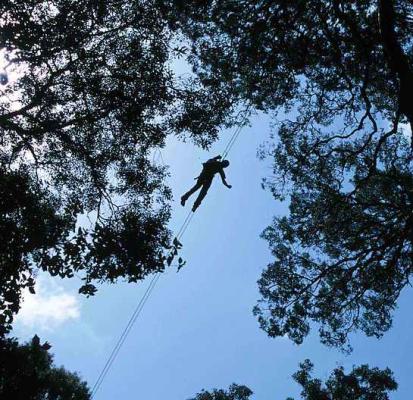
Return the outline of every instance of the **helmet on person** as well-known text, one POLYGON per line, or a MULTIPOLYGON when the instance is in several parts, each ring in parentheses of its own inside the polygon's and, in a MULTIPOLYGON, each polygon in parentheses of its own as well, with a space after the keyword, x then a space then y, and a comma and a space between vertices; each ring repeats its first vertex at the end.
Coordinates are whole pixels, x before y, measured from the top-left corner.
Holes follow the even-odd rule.
POLYGON ((230 164, 231 163, 227 160, 223 160, 225 161, 222 161, 222 167, 225 168, 229 166, 230 164))

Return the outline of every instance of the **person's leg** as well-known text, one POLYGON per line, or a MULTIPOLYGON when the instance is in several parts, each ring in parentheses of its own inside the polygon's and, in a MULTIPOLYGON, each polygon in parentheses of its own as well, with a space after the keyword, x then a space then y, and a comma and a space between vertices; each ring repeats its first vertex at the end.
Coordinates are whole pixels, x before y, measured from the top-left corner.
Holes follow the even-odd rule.
POLYGON ((202 186, 202 182, 201 182, 198 180, 194 186, 186 193, 181 197, 181 205, 184 206, 187 199, 202 186))
POLYGON ((192 210, 194 213, 196 210, 202 202, 208 191, 211 185, 212 181, 213 180, 207 180, 209 181, 205 181, 202 185, 202 188, 197 198, 194 203, 192 210))

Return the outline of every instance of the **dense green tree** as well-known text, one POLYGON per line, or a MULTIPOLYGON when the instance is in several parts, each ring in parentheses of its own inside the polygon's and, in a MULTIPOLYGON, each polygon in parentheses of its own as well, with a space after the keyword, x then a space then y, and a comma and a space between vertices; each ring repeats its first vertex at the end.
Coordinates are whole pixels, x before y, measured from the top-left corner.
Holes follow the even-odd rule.
MULTIPOLYGON (((305 360, 300 366, 300 370, 293 375, 294 380, 302 386, 301 396, 302 400, 389 400, 389 391, 395 391, 397 386, 392 373, 388 368, 381 370, 377 368, 371 368, 367 365, 363 365, 358 367, 354 367, 349 374, 345 374, 344 369, 341 367, 335 369, 325 383, 318 379, 311 376, 313 365, 309 360, 305 360)), ((294 400, 290 398, 287 400, 294 400)))
POLYGON ((311 321, 318 323, 322 342, 346 348, 349 332, 361 330, 368 335, 380 337, 391 325, 393 312, 400 292, 409 283, 413 265, 413 177, 412 146, 408 132, 413 122, 413 49, 411 40, 413 29, 413 4, 408 0, 378 1, 367 0, 287 1, 280 0, 198 1, 171 0, 164 10, 172 28, 184 36, 190 49, 188 59, 205 87, 227 91, 234 102, 245 103, 276 116, 276 141, 262 152, 274 158, 274 176, 265 181, 277 200, 290 199, 290 217, 276 219, 263 235, 268 241, 275 259, 264 272, 259 284, 262 299, 254 310, 262 328, 271 336, 287 335, 297 343, 301 343, 310 330, 311 321))
POLYGON ((31 342, 21 345, 14 339, 9 338, 5 339, 0 339, 0 398, 6 400, 86 400, 90 399, 90 392, 86 383, 82 381, 77 374, 66 371, 63 367, 57 368, 53 363, 53 357, 48 351, 51 346, 46 342, 41 345, 39 337, 35 335, 31 342))
POLYGON ((171 67, 173 60, 181 55, 183 50, 174 45, 176 41, 154 1, 148 0, 117 1, 71 0, 7 0, 0 2, 1 27, 0 56, 5 68, 0 77, 0 279, 0 335, 9 329, 14 313, 18 311, 22 290, 27 287, 34 292, 35 273, 38 268, 53 275, 69 278, 78 273, 84 280, 80 292, 91 295, 95 290, 94 282, 113 282, 120 278, 135 282, 148 274, 163 270, 165 249, 169 246, 171 233, 167 228, 170 212, 171 192, 164 182, 167 169, 153 162, 154 151, 163 147, 168 134, 188 139, 205 148, 216 138, 220 125, 231 124, 229 98, 224 92, 203 88, 197 78, 175 76, 171 67), (183 83, 191 80, 190 90, 183 83))

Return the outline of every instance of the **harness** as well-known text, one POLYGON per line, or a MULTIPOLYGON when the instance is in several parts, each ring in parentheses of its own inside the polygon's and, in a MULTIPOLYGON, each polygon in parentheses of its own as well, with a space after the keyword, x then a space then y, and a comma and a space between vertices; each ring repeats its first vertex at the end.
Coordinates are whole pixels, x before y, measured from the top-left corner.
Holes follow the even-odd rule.
POLYGON ((220 165, 222 164, 218 161, 212 160, 210 160, 204 163, 203 164, 203 168, 201 172, 194 180, 201 179, 213 179, 214 175, 219 172, 222 167, 220 165))

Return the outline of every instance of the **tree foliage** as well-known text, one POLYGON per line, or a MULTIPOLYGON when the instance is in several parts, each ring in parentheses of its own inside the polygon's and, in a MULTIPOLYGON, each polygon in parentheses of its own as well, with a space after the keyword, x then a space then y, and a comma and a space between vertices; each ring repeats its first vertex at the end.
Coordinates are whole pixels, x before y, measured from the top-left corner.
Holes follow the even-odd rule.
POLYGON ((203 88, 196 77, 175 76, 170 65, 181 54, 173 36, 154 1, 148 0, 119 1, 69 0, 7 0, 0 3, 1 24, 0 55, 7 64, 1 76, 0 97, 0 270, 0 335, 8 330, 14 313, 18 311, 21 294, 24 287, 34 291, 35 273, 38 268, 55 276, 68 277, 78 274, 85 280, 79 291, 91 296, 96 290, 94 282, 115 282, 119 277, 133 282, 164 268, 164 250, 169 247, 171 234, 166 225, 169 219, 171 193, 164 181, 168 169, 153 162, 154 151, 164 146, 167 135, 189 139, 206 148, 216 138, 220 125, 231 124, 229 98, 224 92, 203 88))
MULTIPOLYGON (((302 386, 301 396, 302 400, 389 400, 389 392, 397 390, 397 386, 392 373, 388 368, 381 370, 377 368, 371 368, 367 365, 363 365, 358 367, 354 367, 350 373, 346 374, 341 366, 335 369, 325 383, 318 379, 311 376, 313 365, 309 360, 305 360, 300 366, 300 370, 293 375, 294 380, 302 386)), ((287 400, 294 400, 290 398, 287 400)))
POLYGON ((411 141, 408 132, 413 122, 413 103, 409 100, 413 92, 412 3, 406 0, 380 1, 363 0, 295 1, 183 1, 175 0, 167 12, 171 28, 182 33, 191 45, 189 59, 203 84, 212 88, 225 88, 235 101, 245 102, 276 117, 277 140, 262 152, 274 158, 274 176, 265 181, 277 200, 290 199, 290 217, 276 219, 263 235, 268 241, 274 257, 259 282, 262 299, 254 310, 263 329, 271 336, 287 335, 297 343, 301 343, 310 330, 311 321, 318 323, 322 341, 330 345, 346 347, 349 333, 358 330, 379 337, 392 325, 392 313, 401 290, 409 283, 413 265, 413 169, 411 141))
MULTIPOLYGON (((305 400, 389 400, 389 392, 397 390, 398 385, 394 379, 392 371, 387 368, 383 370, 376 368, 371 368, 367 365, 363 365, 353 368, 351 372, 346 374, 343 367, 339 367, 333 370, 328 379, 324 382, 317 378, 313 378, 312 375, 314 365, 308 359, 300 364, 300 368, 292 377, 302 388, 300 399, 305 400)), ((227 391, 215 389, 211 391, 207 391, 203 390, 190 400, 249 400, 253 393, 248 387, 236 384, 232 384, 227 391)), ((289 398, 286 400, 293 400, 293 398, 289 398)))
POLYGON ((25 344, 21 345, 14 339, 0 339, 0 397, 5 400, 90 400, 90 392, 86 383, 81 380, 77 374, 66 371, 63 367, 57 368, 53 363, 53 357, 48 352, 51 346, 46 342, 41 345, 39 337, 36 334, 31 341, 25 344))
POLYGON ((249 400, 253 392, 247 387, 242 385, 232 384, 228 390, 219 389, 214 389, 211 391, 206 391, 204 390, 196 395, 194 398, 188 400, 249 400))

